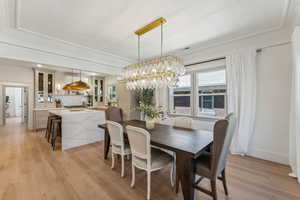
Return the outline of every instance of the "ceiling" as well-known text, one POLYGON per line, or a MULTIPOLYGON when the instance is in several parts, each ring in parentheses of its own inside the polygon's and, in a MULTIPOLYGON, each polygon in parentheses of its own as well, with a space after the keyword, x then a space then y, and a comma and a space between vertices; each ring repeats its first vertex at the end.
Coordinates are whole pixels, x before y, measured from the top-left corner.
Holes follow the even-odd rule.
MULTIPOLYGON (((49 1, 31 0, 22 1, 17 0, 17 28, 49 37, 95 49, 104 51, 130 59, 135 59, 137 54, 137 38, 134 31, 161 16, 166 18, 167 22, 164 26, 164 51, 167 52, 182 50, 188 46, 192 47, 211 44, 217 41, 225 40, 231 40, 278 28, 282 25, 286 16, 289 0, 191 0, 187 1, 181 0, 112 0, 108 1, 92 0, 87 1, 77 0, 53 0, 49 1)), ((160 53, 160 28, 143 35, 141 41, 141 54, 143 58, 148 57, 152 57, 160 53)))

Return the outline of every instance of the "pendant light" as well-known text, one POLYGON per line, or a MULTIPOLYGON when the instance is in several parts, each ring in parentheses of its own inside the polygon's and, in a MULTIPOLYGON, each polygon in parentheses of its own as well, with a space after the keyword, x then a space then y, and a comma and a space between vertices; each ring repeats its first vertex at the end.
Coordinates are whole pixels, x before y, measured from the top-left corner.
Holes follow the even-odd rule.
MULTIPOLYGON (((90 89, 90 86, 86 83, 81 80, 81 69, 80 72, 80 80, 78 81, 73 82, 73 81, 72 79, 72 83, 65 85, 66 86, 62 89, 67 90, 86 90, 90 89)), ((73 75, 73 73, 71 74, 73 75)), ((72 77, 73 80, 73 76, 72 77)))

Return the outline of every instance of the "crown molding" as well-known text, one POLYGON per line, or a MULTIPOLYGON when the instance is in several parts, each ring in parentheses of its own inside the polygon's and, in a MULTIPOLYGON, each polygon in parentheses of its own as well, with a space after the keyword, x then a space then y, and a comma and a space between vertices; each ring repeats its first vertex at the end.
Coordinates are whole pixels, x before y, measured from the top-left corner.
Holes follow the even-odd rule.
MULTIPOLYGON (((130 64, 136 61, 103 51, 94 49, 77 44, 66 41, 43 34, 27 30, 21 27, 20 26, 20 15, 19 17, 20 4, 20 0, 0 0, 0 42, 6 45, 15 46, 19 48, 23 48, 25 53, 29 49, 38 53, 50 55, 54 57, 60 56, 62 59, 65 58, 80 62, 87 62, 92 66, 105 66, 120 72, 122 67, 130 64)), ((181 56, 187 56, 198 53, 204 50, 231 43, 236 41, 253 37, 264 34, 281 30, 287 22, 287 19, 291 10, 292 10, 291 5, 294 0, 286 0, 285 3, 278 26, 268 29, 233 38, 213 40, 203 43, 196 44, 192 49, 184 52, 180 51, 173 51, 167 54, 171 54, 181 56)))

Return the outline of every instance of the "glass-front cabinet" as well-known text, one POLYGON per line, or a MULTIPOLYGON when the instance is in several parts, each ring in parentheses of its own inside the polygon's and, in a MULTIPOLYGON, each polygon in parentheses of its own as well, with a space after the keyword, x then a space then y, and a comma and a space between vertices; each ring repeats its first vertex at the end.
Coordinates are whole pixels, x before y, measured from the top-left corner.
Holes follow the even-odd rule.
POLYGON ((94 97, 93 102, 96 103, 103 103, 104 101, 104 79, 101 77, 93 77, 93 99, 94 97))
POLYGON ((55 80, 55 76, 54 72, 49 71, 35 70, 35 101, 36 107, 46 107, 51 106, 54 102, 54 94, 55 88, 54 90, 55 80))

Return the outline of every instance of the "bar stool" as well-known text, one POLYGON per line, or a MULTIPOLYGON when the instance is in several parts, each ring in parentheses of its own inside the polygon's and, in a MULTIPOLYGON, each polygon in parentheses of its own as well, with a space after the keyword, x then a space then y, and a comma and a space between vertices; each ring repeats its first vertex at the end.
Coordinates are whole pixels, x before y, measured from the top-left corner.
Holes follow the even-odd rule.
POLYGON ((51 143, 53 151, 55 150, 55 145, 57 136, 61 136, 61 119, 54 119, 52 120, 51 133, 51 143))
POLYGON ((53 115, 49 115, 48 118, 47 122, 47 126, 45 134, 45 137, 49 143, 51 132, 52 124, 52 120, 59 119, 60 119, 60 116, 53 115))

